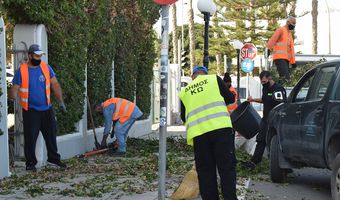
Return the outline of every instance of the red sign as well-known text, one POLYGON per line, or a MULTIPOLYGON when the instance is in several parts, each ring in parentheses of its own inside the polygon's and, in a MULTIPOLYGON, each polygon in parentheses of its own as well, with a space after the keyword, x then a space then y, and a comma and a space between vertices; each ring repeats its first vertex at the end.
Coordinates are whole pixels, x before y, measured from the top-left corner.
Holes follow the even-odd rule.
POLYGON ((162 5, 166 5, 175 3, 177 0, 152 0, 156 3, 162 5))
POLYGON ((252 60, 256 57, 257 53, 257 49, 254 44, 250 43, 246 43, 241 49, 240 51, 240 55, 243 60, 245 59, 249 59, 252 60))

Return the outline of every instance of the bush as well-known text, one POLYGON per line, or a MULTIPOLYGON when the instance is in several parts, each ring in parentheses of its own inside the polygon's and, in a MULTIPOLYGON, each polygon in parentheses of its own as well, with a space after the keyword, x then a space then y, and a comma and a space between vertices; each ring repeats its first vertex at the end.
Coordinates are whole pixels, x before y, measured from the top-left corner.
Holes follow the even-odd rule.
MULTIPOLYGON (((24 23, 31 24, 44 24, 48 30, 49 63, 56 73, 63 90, 64 100, 68 110, 67 114, 62 114, 56 109, 58 123, 59 135, 75 131, 75 124, 82 118, 84 106, 85 92, 85 74, 87 65, 87 93, 93 105, 100 103, 111 96, 111 70, 112 58, 115 62, 115 96, 125 98, 133 101, 136 94, 137 104, 146 115, 150 113, 150 85, 152 77, 152 67, 156 57, 154 50, 152 26, 159 17, 159 7, 151 1, 137 0, 78 0, 70 1, 66 0, 52 1, 37 0, 32 1, 3 0, 3 6, 0 12, 5 14, 7 19, 14 24, 24 23)), ((102 123, 102 117, 95 116, 96 124, 102 123)), ((56 107, 58 103, 54 97, 52 104, 56 107)))

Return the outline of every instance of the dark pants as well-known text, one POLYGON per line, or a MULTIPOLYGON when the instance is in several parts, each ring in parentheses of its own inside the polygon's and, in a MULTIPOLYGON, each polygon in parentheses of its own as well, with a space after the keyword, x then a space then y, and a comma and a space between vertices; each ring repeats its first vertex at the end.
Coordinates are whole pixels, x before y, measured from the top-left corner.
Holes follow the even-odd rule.
POLYGON ((39 134, 39 131, 41 131, 47 148, 48 156, 48 161, 56 162, 60 160, 60 156, 57 152, 56 135, 56 122, 54 112, 52 108, 46 111, 38 111, 30 108, 28 111, 23 110, 24 135, 24 150, 26 161, 26 166, 32 166, 37 164, 37 160, 35 154, 35 150, 37 138, 39 134))
POLYGON ((288 60, 282 59, 276 59, 278 60, 274 60, 274 62, 276 66, 281 81, 285 81, 290 80, 289 69, 288 71, 289 67, 289 63, 288 60))
POLYGON ((263 154, 266 147, 266 137, 268 126, 267 120, 263 119, 262 118, 260 125, 260 129, 258 134, 256 138, 257 145, 256 146, 255 151, 252 157, 251 161, 255 163, 256 164, 260 163, 262 160, 263 154))
POLYGON ((224 199, 225 200, 237 200, 236 191, 236 168, 235 170, 236 162, 234 140, 235 137, 233 133, 231 128, 226 128, 209 132, 194 138, 194 144, 195 162, 198 175, 200 193, 203 200, 219 200, 217 182, 216 165, 217 167, 221 181, 221 187, 224 199))

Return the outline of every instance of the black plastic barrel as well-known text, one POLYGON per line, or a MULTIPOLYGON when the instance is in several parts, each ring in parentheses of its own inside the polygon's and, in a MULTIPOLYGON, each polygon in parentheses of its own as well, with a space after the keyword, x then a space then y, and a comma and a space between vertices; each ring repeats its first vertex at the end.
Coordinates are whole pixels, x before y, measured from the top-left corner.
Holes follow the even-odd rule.
POLYGON ((235 130, 247 139, 251 139, 252 138, 259 132, 261 119, 260 115, 257 112, 248 101, 246 101, 242 103, 231 113, 231 118, 234 131, 235 130))

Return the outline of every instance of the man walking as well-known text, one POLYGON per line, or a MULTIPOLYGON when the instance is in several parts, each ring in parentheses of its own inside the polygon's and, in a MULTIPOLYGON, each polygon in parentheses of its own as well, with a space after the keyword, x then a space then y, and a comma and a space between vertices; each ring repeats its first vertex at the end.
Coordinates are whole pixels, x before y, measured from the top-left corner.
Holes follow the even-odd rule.
POLYGON ((286 25, 279 28, 275 31, 273 35, 269 40, 267 44, 267 48, 269 49, 273 49, 273 59, 277 69, 280 77, 280 82, 281 80, 283 84, 284 83, 290 79, 289 70, 288 72, 289 64, 290 63, 294 69, 296 66, 295 61, 294 42, 291 31, 295 29, 296 23, 296 19, 293 17, 288 17, 287 22, 286 20, 286 25))
POLYGON ((52 69, 48 64, 41 60, 41 58, 44 53, 37 44, 34 44, 29 47, 28 54, 28 63, 20 64, 20 69, 16 71, 15 75, 12 82, 13 84, 10 94, 11 98, 16 98, 19 93, 20 100, 20 104, 23 110, 24 140, 24 152, 26 160, 26 170, 32 171, 36 171, 37 160, 35 154, 36 141, 40 131, 41 131, 47 148, 48 163, 62 168, 66 168, 66 165, 60 161, 60 156, 57 151, 56 134, 56 122, 54 112, 51 106, 51 93, 50 88, 52 88, 59 101, 60 108, 66 113, 66 108, 63 101, 62 92, 61 88, 52 69))
POLYGON ((224 199, 229 200, 237 200, 236 191, 236 170, 235 168, 236 162, 234 140, 234 135, 232 129, 231 121, 227 109, 227 105, 234 102, 234 95, 226 88, 222 79, 215 75, 207 75, 208 71, 205 67, 199 66, 194 68, 192 77, 193 81, 180 92, 181 106, 181 118, 185 123, 187 131, 187 143, 194 146, 195 161, 199 182, 200 193, 203 200, 219 199, 216 172, 216 166, 217 166, 221 181, 221 188, 224 199))
POLYGON ((247 100, 251 102, 263 103, 264 107, 263 112, 263 117, 260 124, 260 129, 256 139, 257 144, 255 150, 254 154, 250 161, 242 163, 242 166, 250 170, 254 170, 257 164, 261 162, 266 145, 266 136, 268 128, 268 117, 269 113, 274 107, 283 102, 286 101, 286 92, 284 88, 280 85, 274 82, 269 71, 262 71, 260 74, 261 83, 263 87, 262 92, 262 98, 253 98, 250 95, 247 100))
POLYGON ((103 112, 104 117, 105 121, 105 126, 104 130, 103 137, 101 144, 102 147, 107 146, 106 141, 110 132, 112 125, 113 121, 115 121, 114 132, 118 141, 118 150, 113 152, 112 151, 112 156, 120 156, 124 157, 126 153, 126 142, 128 133, 130 129, 137 119, 141 117, 144 114, 140 110, 134 103, 122 98, 111 98, 100 104, 96 106, 96 112, 103 112))

